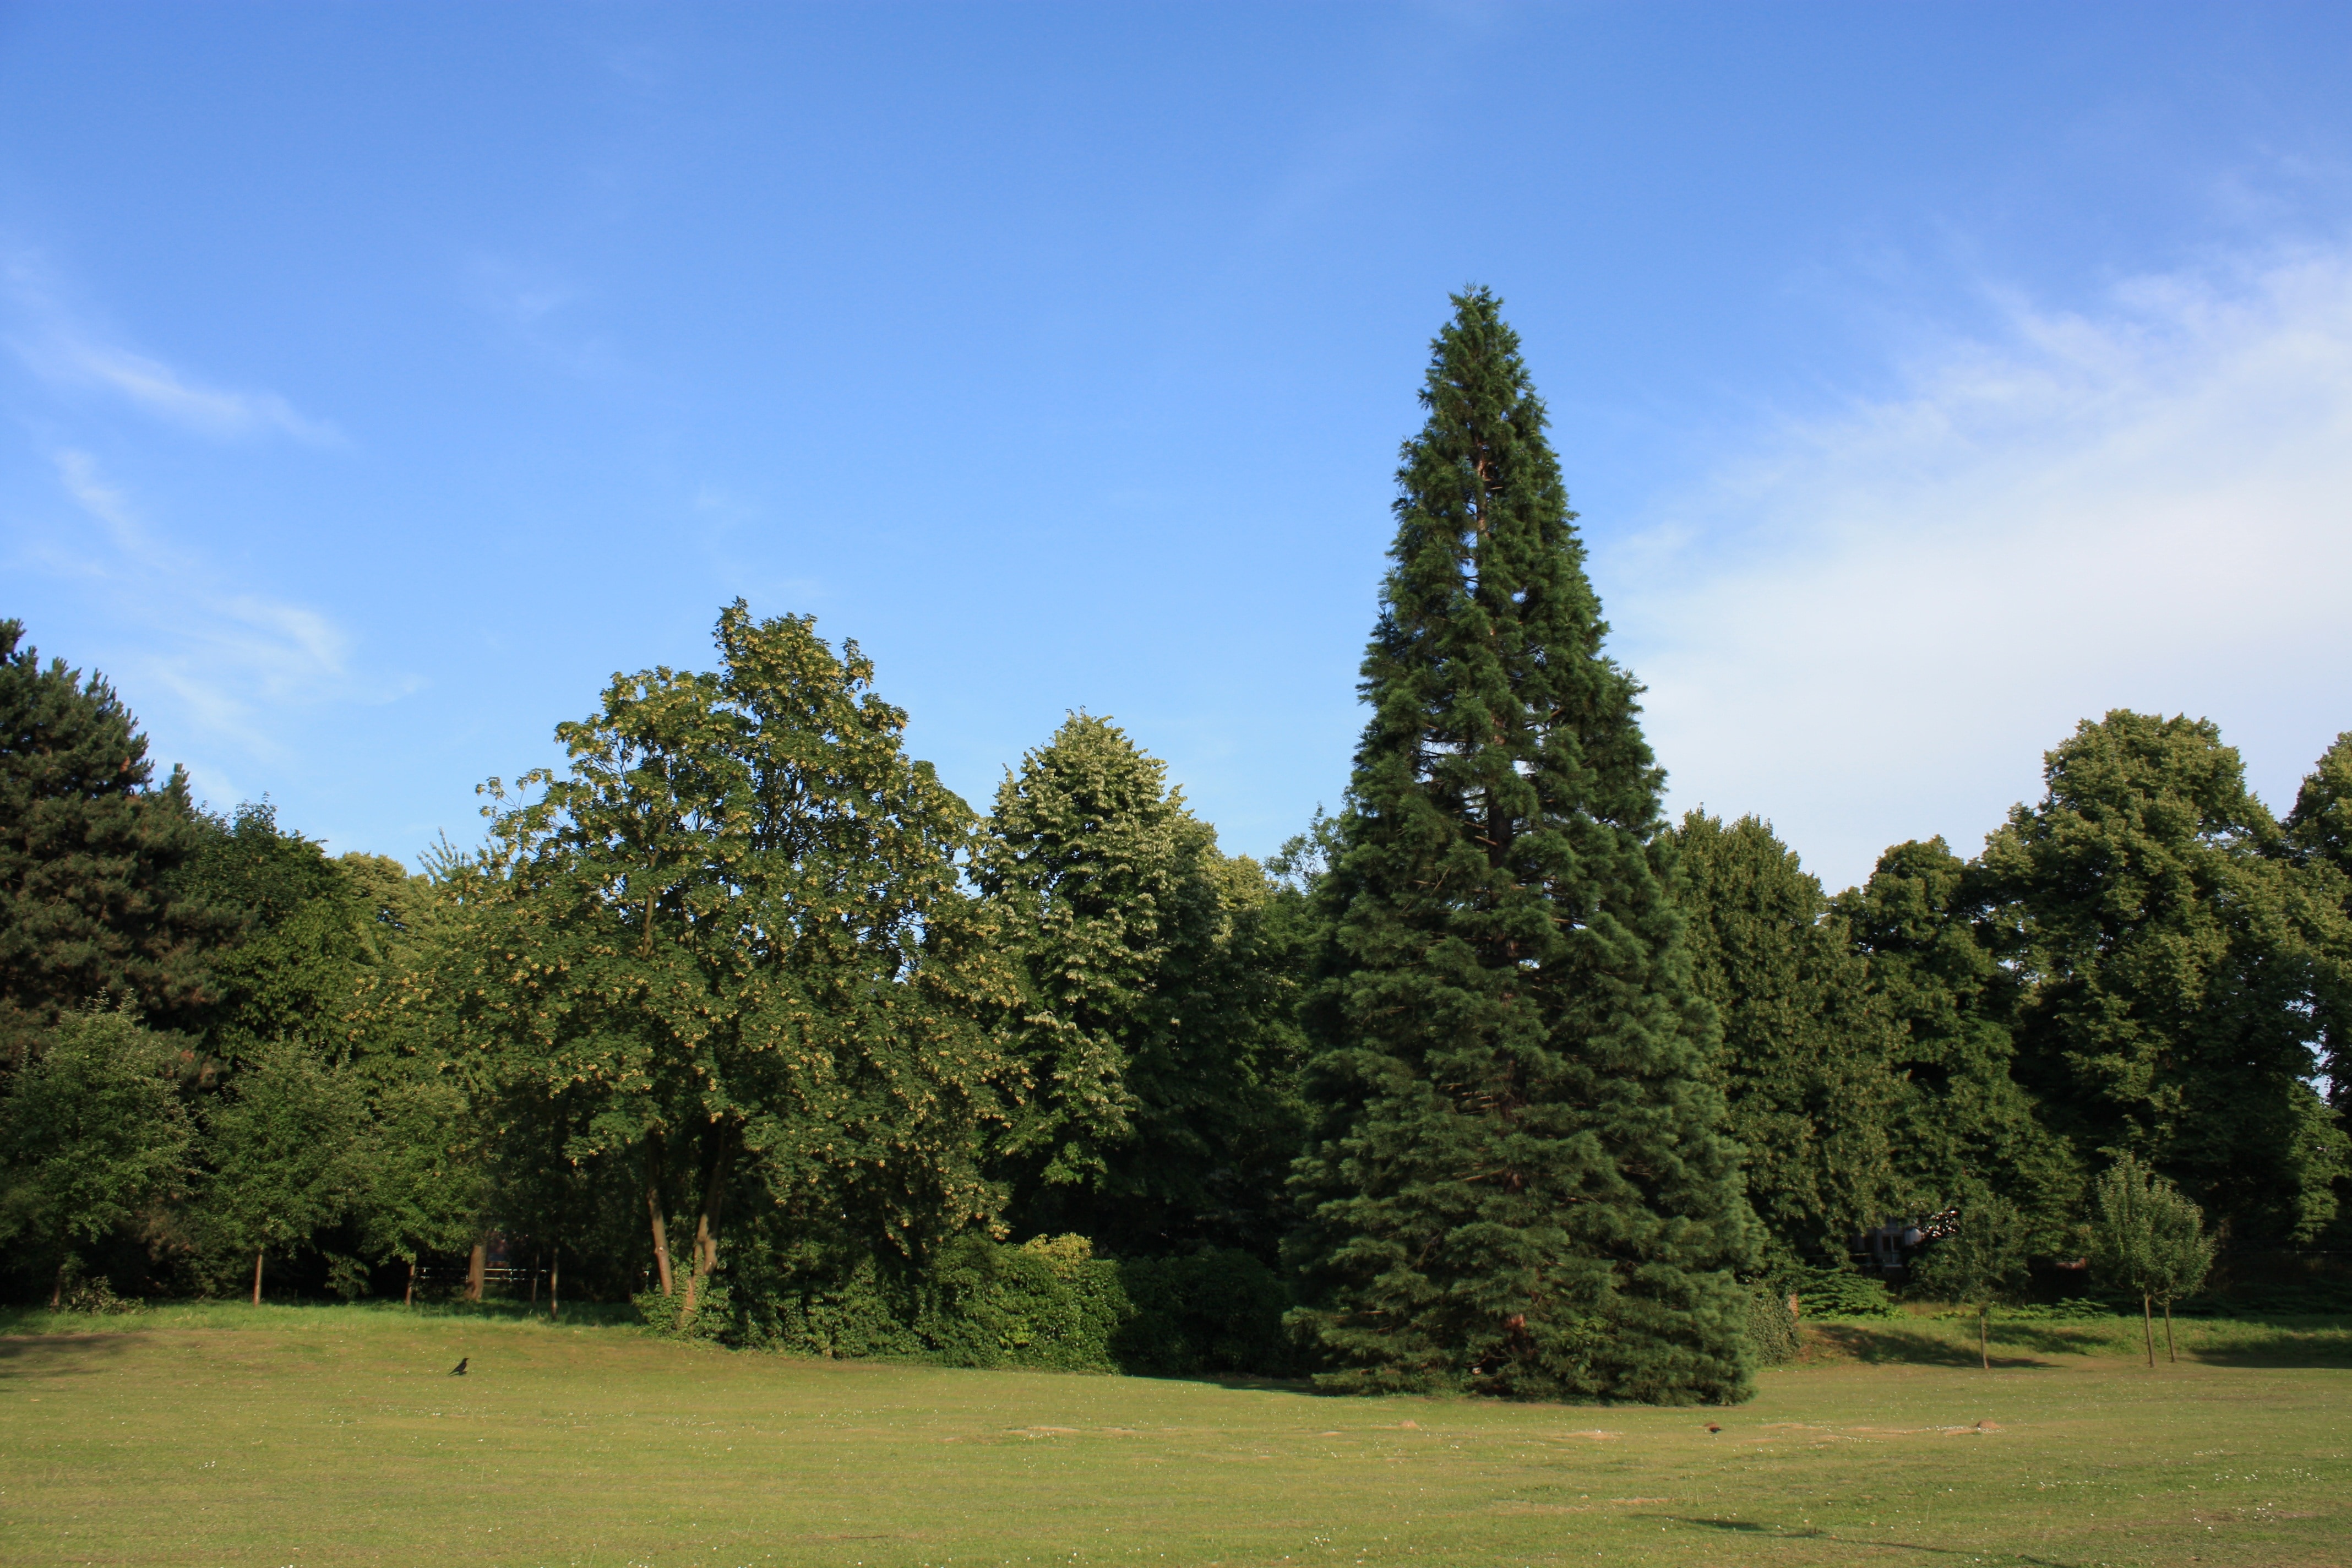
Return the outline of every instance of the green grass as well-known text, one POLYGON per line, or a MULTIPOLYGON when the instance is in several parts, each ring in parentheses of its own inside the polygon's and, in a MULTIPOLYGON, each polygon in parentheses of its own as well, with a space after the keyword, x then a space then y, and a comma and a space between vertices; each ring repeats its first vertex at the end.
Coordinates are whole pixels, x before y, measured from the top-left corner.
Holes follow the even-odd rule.
POLYGON ((663 1343, 622 1327, 549 1326, 508 1314, 223 1306, 160 1309, 108 1321, 17 1315, 0 1337, 0 1563, 39 1564, 712 1564, 1517 1563, 2344 1564, 2352 1554, 2352 1326, 2340 1320, 2182 1323, 2183 1364, 2139 1365, 2137 1321, 2017 1324, 1996 1342, 1996 1371, 1976 1370, 1972 1324, 1925 1316, 1817 1329, 1803 1365, 1766 1373, 1759 1399, 1734 1410, 1513 1405, 1457 1400, 1325 1398, 1287 1387, 804 1361, 663 1343))

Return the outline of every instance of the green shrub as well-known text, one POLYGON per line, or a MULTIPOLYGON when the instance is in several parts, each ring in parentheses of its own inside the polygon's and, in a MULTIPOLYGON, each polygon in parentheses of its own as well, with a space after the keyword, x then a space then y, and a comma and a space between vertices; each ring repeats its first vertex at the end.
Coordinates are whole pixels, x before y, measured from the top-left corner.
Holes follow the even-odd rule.
MULTIPOLYGON (((1292 1370, 1291 1352, 1280 1324, 1287 1295, 1275 1271, 1248 1254, 1214 1249, 1182 1258, 1135 1259, 1096 1258, 1086 1237, 1066 1235, 1011 1247, 972 1236, 952 1243, 919 1271, 888 1269, 867 1258, 822 1284, 807 1280, 757 1297, 740 1288, 729 1338, 734 1342, 835 1357, 914 1356, 954 1365, 1182 1375, 1223 1373, 1279 1375, 1292 1370)), ((666 1299, 655 1295, 649 1324, 666 1299)))
POLYGON ((2011 1321, 2053 1321, 2063 1322, 2102 1321, 2118 1315, 2120 1308, 2106 1301, 2089 1298, 2071 1297, 2053 1303, 2026 1303, 2004 1309, 2000 1316, 2011 1321))
POLYGON ((1132 1313, 1113 1334, 1111 1354, 1119 1370, 1141 1374, 1192 1375, 1214 1373, 1283 1376, 1296 1371, 1294 1349, 1281 1321, 1291 1301, 1282 1280, 1260 1260, 1243 1252, 1212 1248, 1187 1257, 1119 1261, 1114 1266, 1132 1313))
POLYGON ((1821 1268, 1792 1270, 1774 1283, 1799 1296, 1801 1317, 1807 1319, 1846 1318, 1883 1319, 1896 1316, 1898 1311, 1883 1281, 1846 1268, 1821 1268))
POLYGON ((1790 1309, 1788 1294, 1771 1284, 1764 1284, 1750 1289, 1745 1330, 1759 1365, 1781 1365, 1796 1359, 1801 1344, 1798 1318, 1790 1309))
POLYGON ((633 1303, 646 1327, 656 1337, 689 1341, 717 1341, 731 1338, 734 1321, 726 1287, 706 1280, 698 1290, 696 1311, 690 1320, 684 1315, 684 1289, 669 1295, 654 1289, 633 1297, 633 1303))

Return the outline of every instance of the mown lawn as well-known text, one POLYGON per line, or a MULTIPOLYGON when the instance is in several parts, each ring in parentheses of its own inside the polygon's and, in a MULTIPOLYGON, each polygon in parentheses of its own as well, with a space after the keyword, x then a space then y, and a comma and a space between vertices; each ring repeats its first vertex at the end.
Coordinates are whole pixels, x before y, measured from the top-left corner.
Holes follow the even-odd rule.
POLYGON ((2346 1564, 2352 1557, 2352 1327, 2341 1321, 2183 1324, 2183 1364, 2138 1365, 2137 1322, 2020 1325, 1995 1343, 1997 1370, 1979 1372, 1964 1324, 1928 1320, 1818 1330, 1805 1365, 1766 1373, 1760 1398, 1731 1411, 1509 1405, 1452 1400, 1327 1398, 1285 1387, 816 1362, 663 1344, 631 1331, 353 1308, 208 1307, 100 1321, 17 1316, 0 1338, 0 1561, 11 1564, 526 1564, 1478 1563, 2346 1564))

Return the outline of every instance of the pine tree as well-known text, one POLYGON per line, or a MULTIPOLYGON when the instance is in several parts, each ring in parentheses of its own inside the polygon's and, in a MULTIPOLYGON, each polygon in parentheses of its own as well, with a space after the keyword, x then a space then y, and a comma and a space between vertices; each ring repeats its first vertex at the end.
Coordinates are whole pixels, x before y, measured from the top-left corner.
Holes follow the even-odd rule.
POLYGON ((184 777, 177 769, 162 787, 154 787, 145 737, 112 688, 97 674, 86 679, 55 658, 44 668, 34 647, 20 646, 23 625, 0 619, 0 1067, 18 1066, 59 1016, 105 994, 151 1014, 169 1015, 201 997, 204 949, 220 934, 219 922, 174 896, 170 879, 196 845, 196 830, 184 777))
POLYGON ((1722 1019, 1717 1070, 1729 1106, 1728 1131, 1745 1151, 1748 1194, 1778 1261, 1843 1254, 1849 1235, 1891 1217, 1903 1194, 1889 1135, 1904 1087, 1890 1064, 1902 1031, 1868 987, 1866 963, 1851 950, 1843 920, 1831 912, 1820 884, 1761 820, 1748 816, 1729 825, 1694 810, 1671 835, 1683 868, 1695 979, 1722 1019))
POLYGON ((2243 1245, 2308 1240, 2335 1215, 2332 1184, 2346 1169, 2346 1138, 2309 1082, 2324 976, 2305 911, 2316 903, 2317 882, 2284 854, 2282 829, 2245 785, 2241 760, 2210 722, 2115 710, 2047 754, 2045 799, 2031 809, 2021 805, 1988 843, 1982 862, 2006 958, 2027 981, 2020 1014, 2017 1076, 2039 1096, 2045 1116, 2084 1153, 2132 1154, 2174 1181, 2243 1245))
POLYGON ((1456 296, 1421 395, 1428 423, 1403 448, 1395 539, 1361 689, 1374 711, 1358 748, 1338 860, 1321 886, 1332 919, 1331 963, 1315 1014, 1325 1041, 1308 1074, 1318 1136, 1293 1179, 1304 1222, 1289 1245, 1307 1301, 1293 1320, 1330 1363, 1326 1385, 1357 1389, 1459 1388, 1507 1394, 1683 1402, 1742 1398, 1750 1387, 1738 1269, 1753 1263, 1757 1237, 1708 1068, 1714 1014, 1695 988, 1659 816, 1662 776, 1639 730, 1636 683, 1601 652, 1605 629, 1516 335, 1485 289, 1456 296))

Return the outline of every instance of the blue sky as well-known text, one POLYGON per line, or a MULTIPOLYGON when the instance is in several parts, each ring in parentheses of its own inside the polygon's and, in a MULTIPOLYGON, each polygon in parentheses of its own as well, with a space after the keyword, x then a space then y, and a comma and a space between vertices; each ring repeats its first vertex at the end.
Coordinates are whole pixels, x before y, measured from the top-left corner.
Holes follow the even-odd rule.
POLYGON ((2118 705, 2211 716, 2277 807, 2352 711, 2352 10, 2337 5, 484 5, 0 4, 0 602, 44 651, 105 671, 215 804, 262 795, 329 847, 413 856, 440 831, 473 837, 476 782, 540 763, 614 669, 705 662, 717 606, 736 595, 862 643, 924 754, 974 804, 1072 708, 1113 715, 1160 757, 1233 850, 1265 852, 1343 791, 1399 444, 1447 290, 1477 279, 1503 294, 1546 399, 1619 654, 1642 678, 1675 805, 1766 815, 1834 888, 1860 878, 1885 843, 1940 832, 1972 851, 2076 720, 2118 705))

